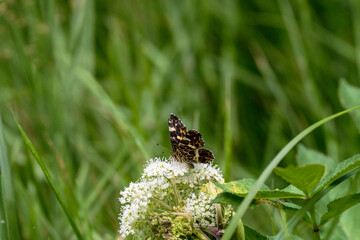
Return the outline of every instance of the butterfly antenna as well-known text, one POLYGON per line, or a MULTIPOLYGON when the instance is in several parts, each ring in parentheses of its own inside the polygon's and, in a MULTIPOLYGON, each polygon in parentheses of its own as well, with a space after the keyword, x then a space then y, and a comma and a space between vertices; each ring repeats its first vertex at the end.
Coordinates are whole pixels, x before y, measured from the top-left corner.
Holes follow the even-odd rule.
MULTIPOLYGON (((164 149, 168 152, 169 152, 171 151, 167 148, 163 146, 158 143, 156 145, 164 149)), ((162 152, 163 155, 165 152, 162 152)))

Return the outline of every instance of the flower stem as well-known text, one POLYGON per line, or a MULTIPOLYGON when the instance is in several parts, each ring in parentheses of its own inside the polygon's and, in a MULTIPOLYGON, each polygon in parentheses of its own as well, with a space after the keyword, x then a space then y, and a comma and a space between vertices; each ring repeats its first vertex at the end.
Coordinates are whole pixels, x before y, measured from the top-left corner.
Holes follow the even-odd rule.
POLYGON ((204 232, 199 229, 194 229, 194 234, 202 240, 211 240, 204 232))
POLYGON ((151 199, 155 201, 169 210, 171 210, 172 212, 173 208, 169 206, 169 205, 162 201, 158 199, 152 197, 151 199))
POLYGON ((217 203, 218 204, 214 204, 216 209, 216 215, 217 225, 218 229, 223 229, 223 226, 222 221, 223 223, 222 216, 222 212, 221 205, 217 203))
POLYGON ((174 212, 171 214, 181 216, 186 218, 191 222, 192 222, 192 218, 190 214, 188 213, 178 212, 174 212))
POLYGON ((180 206, 181 200, 181 198, 173 181, 173 179, 168 179, 167 177, 167 179, 170 183, 174 191, 175 201, 177 206, 180 206))
POLYGON ((319 229, 316 222, 315 211, 313 206, 310 210, 311 219, 313 226, 314 239, 319 240, 320 240, 319 229))

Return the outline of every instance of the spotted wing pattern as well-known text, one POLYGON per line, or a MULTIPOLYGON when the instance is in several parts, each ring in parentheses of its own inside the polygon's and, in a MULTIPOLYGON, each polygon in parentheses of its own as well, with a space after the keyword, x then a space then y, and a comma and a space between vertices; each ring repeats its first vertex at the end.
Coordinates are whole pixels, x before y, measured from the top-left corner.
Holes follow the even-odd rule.
POLYGON ((210 150, 201 148, 204 146, 204 141, 200 133, 196 130, 192 130, 186 131, 186 127, 176 115, 171 114, 169 120, 168 119, 170 139, 173 151, 170 155, 177 161, 186 163, 190 168, 194 168, 194 163, 210 163, 214 159, 214 155, 210 150))

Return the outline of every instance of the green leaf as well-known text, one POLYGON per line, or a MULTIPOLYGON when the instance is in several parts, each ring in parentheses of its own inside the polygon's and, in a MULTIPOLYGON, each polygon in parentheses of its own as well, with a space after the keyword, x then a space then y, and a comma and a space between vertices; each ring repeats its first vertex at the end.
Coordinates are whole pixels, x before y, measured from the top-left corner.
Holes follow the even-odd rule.
MULTIPOLYGON (((255 230, 245 225, 244 225, 246 240, 271 240, 275 238, 272 236, 265 236, 261 234, 255 230)), ((303 239, 297 236, 292 234, 288 234, 287 237, 288 237, 287 239, 299 240, 303 239)))
MULTIPOLYGON (((300 191, 293 186, 289 186, 286 188, 282 190, 277 189, 273 190, 272 190, 267 186, 264 183, 260 188, 260 189, 255 196, 254 199, 262 199, 285 198, 304 198, 304 196, 301 191, 300 191)), ((223 184, 215 183, 214 181, 214 184, 223 190, 223 191, 234 194, 239 197, 245 197, 248 193, 253 187, 256 181, 257 180, 251 179, 241 179, 243 180, 234 181, 223 184)))
POLYGON ((304 197, 304 195, 302 191, 293 185, 289 184, 291 185, 289 185, 283 189, 281 191, 293 194, 300 195, 304 197))
POLYGON ((216 203, 220 203, 228 205, 230 204, 231 205, 236 206, 240 205, 243 199, 243 198, 227 192, 222 192, 216 196, 216 198, 211 201, 211 204, 216 203))
POLYGON ((337 199, 333 201, 328 204, 328 212, 324 214, 321 218, 320 225, 319 224, 320 227, 324 225, 332 219, 337 217, 345 211, 357 204, 360 203, 360 193, 356 193, 356 194, 347 195, 347 196, 337 199))
POLYGON ((245 225, 244 225, 246 240, 268 240, 268 237, 262 235, 253 229, 245 225))
MULTIPOLYGON (((301 209, 301 206, 297 205, 297 204, 281 201, 277 199, 258 199, 257 201, 253 201, 252 205, 255 206, 261 203, 266 204, 267 204, 280 210, 290 215, 294 215, 297 211, 301 209)), ((236 206, 240 205, 244 198, 228 192, 222 192, 214 199, 212 200, 211 204, 215 203, 228 204, 235 206, 236 206)), ((302 218, 303 221, 309 224, 311 224, 311 222, 310 218, 306 213, 302 218)), ((297 189, 296 188, 291 185, 290 186, 295 189, 297 189)), ((301 192, 298 188, 296 191, 301 192)))
POLYGON ((79 230, 79 229, 75 223, 74 219, 70 212, 66 206, 64 201, 52 178, 46 166, 43 161, 38 154, 30 140, 26 134, 23 130, 20 124, 19 124, 14 116, 18 128, 21 134, 26 145, 31 152, 37 162, 41 168, 50 186, 54 192, 64 212, 67 217, 70 224, 76 236, 79 240, 83 239, 79 230))
MULTIPOLYGON (((216 182, 213 182, 214 184, 226 192, 230 192, 238 195, 243 197, 243 196, 247 194, 250 189, 251 189, 256 181, 257 180, 251 179, 243 179, 241 180, 228 182, 228 183, 221 184, 216 182)), ((260 187, 260 190, 270 190, 269 187, 264 184, 260 187)))
POLYGON ((336 163, 333 159, 317 151, 308 148, 301 144, 299 144, 297 154, 297 162, 299 166, 301 166, 311 164, 322 164, 326 166, 325 173, 326 173, 331 169, 335 167, 336 163))
MULTIPOLYGON (((345 235, 347 239, 355 239, 359 240, 360 234, 359 221, 360 223, 360 213, 359 215, 360 210, 360 206, 359 204, 357 205, 352 207, 350 211, 346 211, 342 213, 340 217, 338 218, 333 219, 330 224, 327 224, 323 227, 325 228, 330 226, 331 227, 334 221, 337 223, 337 228, 341 228, 344 233, 343 237, 344 238, 345 235)), ((342 239, 342 238, 336 238, 338 239, 342 239)))
MULTIPOLYGON (((352 175, 359 171, 360 159, 360 154, 358 154, 340 163, 323 178, 314 189, 315 189, 311 194, 311 198, 288 222, 288 229, 293 229, 301 217, 314 206, 316 202, 317 202, 332 189, 339 184, 348 178, 352 175)), ((282 239, 284 235, 284 231, 282 230, 276 235, 277 239, 282 239)))
POLYGON ((241 219, 240 219, 238 223, 238 225, 236 231, 236 239, 239 240, 246 240, 245 231, 245 227, 241 219))
MULTIPOLYGON (((348 108, 360 105, 360 88, 351 85, 344 80, 341 80, 339 90, 339 95, 340 101, 344 108, 348 108)), ((350 113, 359 131, 360 131, 360 113, 359 111, 355 111, 351 113, 350 113)))
POLYGON ((277 168, 274 170, 276 174, 283 178, 285 180, 304 192, 307 196, 308 196, 310 192, 316 185, 320 181, 324 174, 325 168, 325 166, 318 164, 312 164, 303 166, 300 167, 290 166, 286 168, 277 168))
POLYGON ((346 178, 359 171, 360 165, 360 154, 357 154, 352 157, 337 164, 335 168, 333 169, 326 175, 324 177, 317 185, 313 191, 311 192, 311 196, 314 196, 316 193, 330 185, 338 184, 343 181, 343 178, 346 178))
POLYGON ((297 190, 298 192, 297 193, 289 191, 276 189, 275 190, 261 191, 260 191, 256 194, 255 199, 264 199, 289 198, 304 198, 304 196, 302 192, 298 190, 297 190))

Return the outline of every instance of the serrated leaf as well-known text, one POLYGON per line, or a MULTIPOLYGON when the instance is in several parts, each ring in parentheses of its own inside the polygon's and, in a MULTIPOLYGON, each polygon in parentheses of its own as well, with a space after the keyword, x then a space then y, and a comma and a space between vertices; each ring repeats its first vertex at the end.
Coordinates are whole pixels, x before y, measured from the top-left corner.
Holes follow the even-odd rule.
MULTIPOLYGON (((293 186, 292 187, 288 187, 282 190, 277 189, 273 190, 271 190, 267 185, 263 184, 260 189, 257 193, 254 199, 262 199, 285 198, 304 198, 304 196, 301 191, 300 191, 293 186)), ((223 191, 237 195, 239 197, 245 197, 253 186, 255 184, 256 180, 252 179, 241 179, 243 180, 234 181, 223 184, 215 183, 214 184, 223 190, 223 191)))
POLYGON ((331 169, 335 167, 336 163, 333 159, 325 155, 324 154, 309 148, 305 147, 305 146, 301 144, 298 146, 297 155, 297 162, 299 166, 302 166, 310 164, 322 164, 326 166, 325 173, 326 173, 331 169))
POLYGON ((357 204, 360 203, 360 193, 356 193, 356 194, 347 195, 347 196, 337 199, 333 201, 328 204, 328 212, 324 214, 321 218, 320 225, 318 226, 322 226, 324 225, 332 219, 337 217, 345 211, 357 204))
POLYGON ((279 167, 274 170, 274 172, 288 182, 304 192, 307 196, 310 192, 316 185, 321 179, 324 175, 325 167, 324 165, 316 164, 311 164, 309 165, 302 166, 300 167, 290 166, 286 168, 279 168, 279 167))
POLYGON ((317 185, 311 193, 311 196, 313 196, 318 192, 323 189, 327 187, 331 184, 331 185, 338 184, 341 182, 342 178, 346 178, 359 171, 360 165, 360 154, 357 154, 352 157, 337 164, 335 168, 333 169, 326 175, 323 178, 317 185))
POLYGON ((233 194, 226 192, 222 192, 216 196, 216 198, 211 201, 211 204, 216 203, 229 204, 235 206, 236 206, 240 205, 243 199, 243 198, 233 194))
MULTIPOLYGON (((349 108, 360 105, 360 88, 352 85, 348 83, 344 80, 343 79, 340 83, 339 92, 339 97, 340 101, 344 108, 349 108)), ((350 113, 359 131, 360 131, 360 113, 359 111, 355 111, 351 113, 350 113)))

